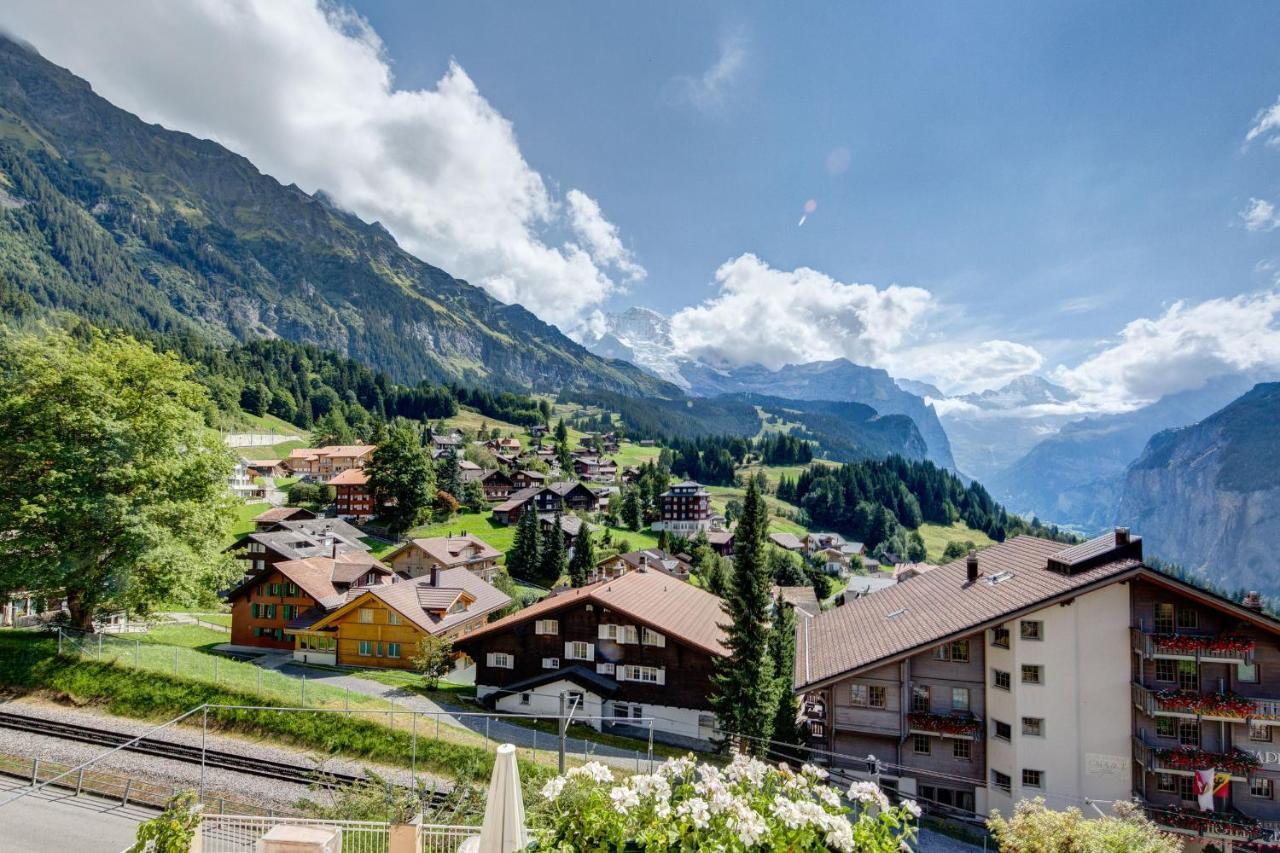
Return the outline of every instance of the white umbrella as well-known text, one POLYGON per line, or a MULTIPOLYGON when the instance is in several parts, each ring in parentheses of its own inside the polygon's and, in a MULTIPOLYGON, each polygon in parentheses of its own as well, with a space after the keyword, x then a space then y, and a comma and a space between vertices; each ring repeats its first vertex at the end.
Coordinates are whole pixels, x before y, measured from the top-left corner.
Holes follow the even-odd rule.
POLYGON ((503 744, 498 747, 489 788, 483 823, 477 845, 466 844, 464 849, 478 853, 512 853, 528 847, 529 839, 525 824, 525 814, 516 756, 516 747, 511 744, 503 744))

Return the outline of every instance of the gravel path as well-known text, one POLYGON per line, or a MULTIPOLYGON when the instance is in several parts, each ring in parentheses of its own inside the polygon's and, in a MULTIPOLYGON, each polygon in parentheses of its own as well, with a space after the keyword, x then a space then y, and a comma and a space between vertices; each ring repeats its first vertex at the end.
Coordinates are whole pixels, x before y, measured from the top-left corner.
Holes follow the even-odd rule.
MULTIPOLYGON (((289 808, 300 798, 323 799, 326 793, 311 791, 307 786, 216 768, 205 768, 205 790, 213 796, 258 804, 262 807, 289 808)), ((295 751, 247 739, 210 733, 207 742, 209 748, 254 757, 336 772, 360 774, 370 767, 385 779, 407 785, 411 777, 407 770, 323 756, 303 751, 295 751)), ((200 772, 199 765, 121 750, 101 760, 94 766, 100 769, 157 783, 188 787, 199 786, 200 772)), ((0 729, 0 749, 7 754, 55 761, 72 766, 102 755, 106 751, 104 747, 8 729, 0 729)), ((24 701, 0 702, 0 711, 96 727, 102 730, 137 735, 152 729, 151 724, 43 703, 24 701)), ((200 729, 175 727, 162 731, 157 737, 177 743, 200 745, 200 729)), ((421 778, 429 784, 432 778, 420 773, 421 778)), ((436 780, 445 789, 449 785, 436 780)))

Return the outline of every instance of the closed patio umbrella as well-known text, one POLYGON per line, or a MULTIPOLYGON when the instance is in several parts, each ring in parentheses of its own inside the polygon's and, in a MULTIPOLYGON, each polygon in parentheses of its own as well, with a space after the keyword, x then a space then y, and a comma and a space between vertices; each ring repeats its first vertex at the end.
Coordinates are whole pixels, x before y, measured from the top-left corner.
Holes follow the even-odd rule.
POLYGON ((525 814, 516 756, 516 747, 511 744, 503 744, 498 747, 489 788, 483 824, 478 839, 468 839, 461 849, 467 853, 513 853, 525 848, 530 844, 525 824, 525 814))

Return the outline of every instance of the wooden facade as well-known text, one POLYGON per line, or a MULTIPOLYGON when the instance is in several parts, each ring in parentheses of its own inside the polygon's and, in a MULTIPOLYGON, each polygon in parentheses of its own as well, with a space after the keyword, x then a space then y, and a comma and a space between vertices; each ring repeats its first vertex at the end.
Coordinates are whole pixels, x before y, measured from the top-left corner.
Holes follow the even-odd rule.
POLYGON ((316 606, 316 601, 278 571, 269 569, 261 574, 232 600, 232 619, 231 644, 283 649, 293 648, 293 639, 284 633, 286 626, 293 618, 316 606))

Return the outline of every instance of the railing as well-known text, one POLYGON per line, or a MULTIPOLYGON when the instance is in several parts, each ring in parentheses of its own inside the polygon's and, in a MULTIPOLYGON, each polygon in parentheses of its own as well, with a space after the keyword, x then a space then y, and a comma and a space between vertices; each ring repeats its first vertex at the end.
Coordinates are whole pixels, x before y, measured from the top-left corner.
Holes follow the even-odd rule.
POLYGON ((252 853, 259 849, 258 842, 273 829, 280 826, 295 826, 336 830, 340 835, 340 853, 390 853, 390 826, 385 823, 362 821, 326 821, 301 818, 273 818, 238 815, 205 816, 200 825, 201 853, 252 853))
POLYGON ((1223 634, 1213 635, 1173 634, 1148 632, 1141 628, 1131 627, 1132 649, 1146 658, 1156 658, 1237 663, 1252 663, 1254 654, 1252 643, 1242 638, 1238 638, 1223 634))
POLYGON ((1203 693, 1204 702, 1198 705, 1194 702, 1188 702, 1186 696, 1161 698, 1160 692, 1135 682, 1131 686, 1134 705, 1148 716, 1164 715, 1193 719, 1220 720, 1228 722, 1243 722, 1248 721, 1280 724, 1280 700, 1255 698, 1233 695, 1228 699, 1224 693, 1203 693))
POLYGON ((1146 743, 1141 735, 1135 735, 1133 739, 1134 747, 1134 760, 1144 767, 1146 771, 1188 776, 1195 772, 1194 768, 1215 768, 1220 772, 1228 772, 1232 781, 1241 782, 1248 780, 1248 775, 1258 767, 1257 758, 1254 754, 1237 748, 1225 753, 1201 749, 1197 747, 1162 747, 1146 743), (1187 763, 1185 753, 1189 753, 1193 762, 1187 763))
POLYGON ((1274 837, 1275 830, 1263 823, 1238 812, 1209 812, 1172 806, 1163 806, 1145 803, 1142 810, 1150 820, 1166 830, 1208 838, 1232 840, 1264 840, 1274 837))
POLYGON ((456 853, 465 839, 479 834, 479 828, 446 825, 430 824, 421 826, 421 845, 422 853, 456 853))

